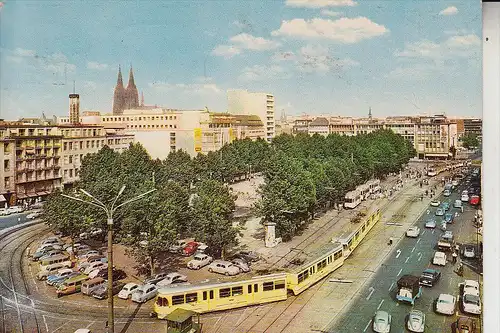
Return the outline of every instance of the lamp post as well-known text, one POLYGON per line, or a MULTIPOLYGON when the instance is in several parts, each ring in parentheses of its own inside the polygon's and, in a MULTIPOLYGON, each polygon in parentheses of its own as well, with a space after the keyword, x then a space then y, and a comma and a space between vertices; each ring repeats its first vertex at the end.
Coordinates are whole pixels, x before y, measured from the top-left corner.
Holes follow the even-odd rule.
POLYGON ((67 198, 78 201, 100 208, 105 211, 107 216, 108 238, 108 279, 107 283, 108 301, 108 333, 114 333, 114 315, 113 292, 113 250, 112 246, 113 224, 113 213, 120 207, 138 200, 155 191, 157 189, 153 189, 115 206, 118 199, 125 189, 126 185, 123 185, 118 194, 113 201, 110 207, 109 207, 86 191, 80 188, 81 192, 91 199, 91 201, 87 201, 79 198, 63 194, 61 195, 67 198))

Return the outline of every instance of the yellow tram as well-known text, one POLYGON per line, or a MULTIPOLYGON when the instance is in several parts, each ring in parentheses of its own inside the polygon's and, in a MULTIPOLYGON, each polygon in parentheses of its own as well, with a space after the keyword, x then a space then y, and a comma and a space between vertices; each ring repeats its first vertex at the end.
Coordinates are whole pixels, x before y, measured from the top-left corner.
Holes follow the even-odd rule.
POLYGON ((180 287, 169 287, 160 289, 154 303, 153 314, 160 319, 164 319, 172 312, 177 309, 181 309, 204 313, 272 302, 286 300, 288 290, 296 296, 340 267, 373 227, 381 218, 381 211, 377 209, 360 222, 346 225, 342 234, 320 248, 315 253, 309 254, 307 262, 286 272, 253 277, 249 279, 238 281, 210 283, 205 283, 180 287))

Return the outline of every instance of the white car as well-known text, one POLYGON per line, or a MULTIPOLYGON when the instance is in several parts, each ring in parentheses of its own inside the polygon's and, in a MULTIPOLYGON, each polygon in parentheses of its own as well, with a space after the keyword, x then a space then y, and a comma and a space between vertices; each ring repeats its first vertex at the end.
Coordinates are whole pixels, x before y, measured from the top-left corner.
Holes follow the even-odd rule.
POLYGON ((176 283, 183 282, 187 282, 187 276, 174 272, 175 273, 170 273, 162 280, 155 284, 159 287, 170 285, 176 283))
POLYGON ((236 266, 230 262, 226 261, 218 260, 213 261, 208 267, 208 271, 210 272, 214 272, 228 276, 232 275, 230 276, 236 275, 240 273, 240 269, 236 266))
POLYGON ((127 299, 131 297, 132 293, 136 291, 139 287, 139 285, 135 283, 127 283, 118 294, 118 297, 122 299, 127 299))
POLYGON ((414 238, 419 236, 420 234, 420 228, 419 228, 415 226, 411 226, 406 232, 406 236, 414 238))
POLYGON ((462 296, 462 307, 464 312, 472 314, 477 314, 475 315, 481 314, 481 303, 480 298, 478 295, 466 294, 462 296))
POLYGON ((39 217, 39 215, 40 217, 42 213, 40 212, 33 212, 29 214, 25 217, 28 219, 35 219, 39 217))
POLYGON ((464 248, 464 253, 463 253, 465 258, 475 258, 475 254, 474 247, 469 245, 466 245, 464 248))
POLYGON ((440 207, 438 208, 437 209, 435 213, 436 216, 444 216, 445 214, 445 210, 440 207))
POLYGON ((479 296, 480 293, 479 288, 479 284, 477 281, 473 280, 465 280, 463 284, 463 293, 461 294, 465 295, 467 294, 479 296))
POLYGON ((443 194, 445 197, 449 197, 451 195, 451 191, 447 189, 445 190, 444 190, 443 194))
POLYGON ((432 219, 430 219, 426 221, 425 226, 426 228, 430 228, 434 229, 436 226, 436 221, 432 219))
POLYGON ((237 258, 232 260, 233 265, 234 265, 239 268, 241 272, 245 272, 245 273, 250 271, 250 268, 247 262, 244 260, 240 258, 237 258))
POLYGON ((389 314, 385 311, 377 311, 374 316, 373 319, 373 331, 379 333, 389 333, 391 328, 391 315, 389 314))
POLYGON ((158 290, 156 286, 151 284, 147 284, 141 286, 135 290, 132 294, 132 298, 131 296, 132 301, 139 303, 144 303, 153 298, 157 295, 158 290))
POLYGON ((92 263, 84 269, 83 273, 88 275, 89 274, 93 271, 97 269, 103 269, 108 267, 108 264, 104 262, 100 261, 96 262, 94 262, 92 263))
POLYGON ((452 183, 453 186, 458 186, 459 184, 458 180, 453 180, 452 183))
POLYGON ((6 208, 0 208, 0 216, 5 216, 10 215, 10 211, 6 208))
POLYGON ((22 207, 18 206, 12 206, 7 209, 9 213, 10 214, 14 214, 21 213, 25 210, 22 207))
POLYGON ((436 306, 436 312, 443 314, 449 315, 453 315, 455 313, 455 309, 456 297, 453 296, 448 294, 440 294, 439 298, 437 299, 436 306))
POLYGON ((438 200, 432 200, 430 204, 431 206, 438 207, 440 205, 440 201, 438 200))
POLYGON ((469 201, 469 197, 468 194, 462 194, 461 197, 461 201, 463 202, 467 202, 469 201))
POLYGON ((414 332, 422 333, 425 329, 425 315, 422 311, 416 310, 411 310, 408 316, 407 327, 409 331, 414 332))
POLYGON ((461 208, 462 206, 462 201, 460 200, 455 200, 454 203, 454 207, 457 208, 461 208))
POLYGON ((212 257, 205 254, 199 254, 195 255, 192 260, 187 263, 187 267, 191 269, 199 269, 209 264, 213 261, 212 257))
POLYGON ((432 263, 435 265, 445 266, 446 264, 446 254, 443 252, 436 251, 432 263))

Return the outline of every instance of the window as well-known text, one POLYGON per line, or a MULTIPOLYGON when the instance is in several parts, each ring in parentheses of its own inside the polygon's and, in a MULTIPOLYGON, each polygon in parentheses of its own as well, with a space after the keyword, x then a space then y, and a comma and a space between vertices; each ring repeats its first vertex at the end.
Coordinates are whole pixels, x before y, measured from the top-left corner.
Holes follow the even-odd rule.
POLYGON ((244 294, 243 293, 243 287, 241 286, 236 287, 231 288, 232 290, 231 289, 232 296, 236 296, 244 294))
POLYGON ((64 170, 64 177, 67 178, 68 174, 68 170, 64 170))
POLYGON ((327 264, 326 260, 327 259, 323 260, 317 264, 318 271, 321 271, 325 266, 326 268, 326 264, 327 264))
POLYGON ((70 169, 69 172, 69 176, 70 178, 73 177, 73 169, 70 169))
POLYGON ((87 149, 90 148, 90 141, 86 141, 86 147, 87 149))
POLYGON ((224 288, 219 290, 219 297, 222 298, 230 297, 230 288, 224 288))
POLYGON ((212 290, 211 289, 209 295, 210 293, 210 299, 214 299, 214 291, 212 290))
POLYGON ((307 270, 303 272, 298 275, 298 283, 300 283, 307 279, 309 275, 309 271, 307 270))
POLYGON ((71 155, 69 155, 68 160, 69 158, 69 162, 70 164, 73 163, 73 156, 71 155))
POLYGON ((249 294, 252 293, 252 285, 248 285, 247 287, 247 291, 249 294))
POLYGON ((79 142, 80 150, 84 149, 83 148, 83 142, 81 141, 79 142))
POLYGON ((283 280, 279 280, 281 281, 276 281, 275 284, 275 289, 285 289, 285 281, 283 280))
POLYGON ((203 300, 207 300, 208 299, 207 295, 207 291, 203 291, 203 300))
POLYGON ((67 150, 67 142, 64 142, 63 146, 63 150, 67 150))
POLYGON ((182 295, 176 295, 172 296, 172 305, 183 304, 184 302, 184 294, 182 295))
POLYGON ((95 146, 95 140, 92 140, 91 143, 91 147, 94 148, 95 146))
POLYGON ((258 284, 254 284, 254 293, 258 292, 258 284))
POLYGON ((269 291, 274 289, 274 282, 264 282, 263 285, 263 291, 269 291))
POLYGON ((186 303, 198 302, 197 301, 197 293, 189 293, 191 294, 186 294, 186 303))
POLYGON ((73 150, 73 146, 72 142, 69 142, 69 150, 73 150))

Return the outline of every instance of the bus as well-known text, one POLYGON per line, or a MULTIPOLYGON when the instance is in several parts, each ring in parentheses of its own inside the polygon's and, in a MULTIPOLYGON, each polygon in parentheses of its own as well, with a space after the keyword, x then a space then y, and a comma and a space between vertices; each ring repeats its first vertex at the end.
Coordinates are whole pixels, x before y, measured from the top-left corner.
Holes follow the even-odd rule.
POLYGON ((381 192, 380 181, 379 179, 373 179, 368 182, 370 194, 377 194, 381 192))
POLYGON ((358 189, 351 191, 346 194, 345 197, 344 207, 347 208, 353 209, 355 208, 361 203, 362 199, 361 194, 358 189))
POLYGON ((366 183, 357 187, 358 192, 359 191, 361 198, 362 201, 366 200, 369 196, 370 192, 370 187, 368 183, 366 183))

